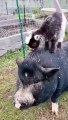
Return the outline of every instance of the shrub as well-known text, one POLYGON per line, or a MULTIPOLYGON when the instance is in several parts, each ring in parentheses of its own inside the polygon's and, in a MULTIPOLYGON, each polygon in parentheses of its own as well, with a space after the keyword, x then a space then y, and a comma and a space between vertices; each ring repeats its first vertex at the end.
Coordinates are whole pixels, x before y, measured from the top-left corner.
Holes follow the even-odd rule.
POLYGON ((33 15, 34 14, 36 14, 40 13, 40 8, 38 8, 34 7, 32 10, 33 15))

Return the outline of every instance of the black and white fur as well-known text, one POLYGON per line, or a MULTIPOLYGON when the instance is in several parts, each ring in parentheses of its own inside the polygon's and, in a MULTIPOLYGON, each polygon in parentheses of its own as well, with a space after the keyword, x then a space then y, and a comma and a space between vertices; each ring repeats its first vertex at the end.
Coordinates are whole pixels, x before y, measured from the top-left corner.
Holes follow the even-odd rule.
POLYGON ((27 36, 25 42, 27 43, 30 48, 35 49, 42 48, 40 47, 47 49, 45 50, 50 50, 50 52, 54 52, 56 47, 61 48, 61 43, 63 42, 65 34, 66 22, 66 18, 63 12, 62 11, 60 6, 58 0, 55 0, 55 7, 57 12, 53 13, 53 14, 48 16, 45 20, 41 27, 37 30, 31 34, 29 34, 28 38, 27 36))

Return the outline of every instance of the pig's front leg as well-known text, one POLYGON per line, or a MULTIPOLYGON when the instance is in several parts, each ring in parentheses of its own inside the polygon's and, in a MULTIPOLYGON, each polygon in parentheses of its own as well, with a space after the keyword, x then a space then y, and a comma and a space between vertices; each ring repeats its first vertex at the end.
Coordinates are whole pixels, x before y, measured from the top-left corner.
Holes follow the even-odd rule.
POLYGON ((58 117, 58 103, 56 102, 52 102, 52 113, 56 114, 58 117))
POLYGON ((60 95, 61 95, 61 90, 60 92, 58 88, 57 90, 53 95, 51 98, 52 104, 52 112, 56 114, 58 117, 58 115, 59 109, 58 111, 59 107, 57 100, 60 95))

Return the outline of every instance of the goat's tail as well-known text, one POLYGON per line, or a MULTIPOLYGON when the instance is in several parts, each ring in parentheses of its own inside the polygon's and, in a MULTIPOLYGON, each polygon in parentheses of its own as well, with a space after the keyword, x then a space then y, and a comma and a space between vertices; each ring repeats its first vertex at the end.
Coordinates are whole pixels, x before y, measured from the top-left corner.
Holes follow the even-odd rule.
POLYGON ((62 10, 61 6, 60 5, 58 0, 54 0, 54 5, 57 12, 59 12, 63 13, 62 10))
MULTIPOLYGON (((63 20, 63 26, 65 26, 66 28, 67 20, 63 10, 62 9, 58 0, 54 0, 54 6, 56 10, 56 12, 60 12, 62 14, 63 20)), ((67 26, 68 26, 68 25, 67 24, 67 26)), ((67 30, 66 29, 66 31, 67 31, 67 30)))
POLYGON ((62 13, 62 15, 64 19, 65 23, 67 21, 66 17, 62 9, 58 0, 54 0, 54 6, 56 10, 56 12, 58 12, 62 13))

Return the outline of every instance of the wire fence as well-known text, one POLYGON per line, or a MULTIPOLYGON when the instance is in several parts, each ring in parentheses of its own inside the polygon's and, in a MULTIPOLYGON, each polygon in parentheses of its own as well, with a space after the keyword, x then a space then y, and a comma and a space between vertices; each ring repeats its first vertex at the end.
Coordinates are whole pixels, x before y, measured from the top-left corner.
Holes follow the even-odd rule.
MULTIPOLYGON (((5 37, 6 37, 20 33, 19 22, 17 12, 16 0, 2 0, 4 1, 0 2, 0 38, 5 37)), ((21 18, 24 20, 24 17, 26 17, 27 20, 29 17, 30 21, 25 21, 27 22, 26 25, 26 27, 23 21, 24 28, 23 26, 23 31, 26 31, 30 29, 35 29, 36 27, 33 20, 31 19, 35 17, 36 18, 42 19, 41 18, 43 17, 41 13, 41 8, 44 8, 42 7, 46 8, 53 7, 53 0, 25 0, 25 3, 24 0, 19 0, 19 5, 21 14, 21 18), (25 7, 25 16, 24 14, 24 5, 25 7)), ((68 6, 68 0, 59 0, 60 4, 61 4, 62 8, 66 8, 67 10, 68 6)))
MULTIPOLYGON (((53 7, 53 1, 55 0, 23 0, 19 0, 19 4, 21 12, 23 12, 23 8, 24 6, 23 5, 24 1, 25 1, 26 12, 28 13, 32 11, 33 8, 38 8, 49 7, 53 7)), ((3 0, 1 3, 1 0, 0 1, 0 14, 11 14, 11 13, 13 14, 17 13, 16 0, 3 0)), ((68 9, 68 0, 59 0, 60 3, 62 8, 67 9, 68 9)))
MULTIPOLYGON (((8 50, 13 50, 17 48, 17 49, 21 48, 22 43, 21 45, 20 30, 20 25, 17 12, 16 0, 0 0, 0 56, 4 55, 8 50)), ((26 36, 27 32, 28 31, 32 31, 37 29, 42 23, 42 22, 47 15, 46 16, 46 13, 44 17, 43 14, 41 12, 41 8, 46 8, 53 7, 53 0, 25 0, 25 2, 24 4, 24 0, 17 0, 19 1, 20 13, 22 21, 23 28, 22 32, 23 30, 24 37, 26 36), (26 18, 26 25, 25 23, 24 19, 25 21, 24 17, 26 18), (25 15, 24 16, 24 11, 25 11, 25 15)), ((68 8, 68 0, 59 0, 63 9, 68 8)))

